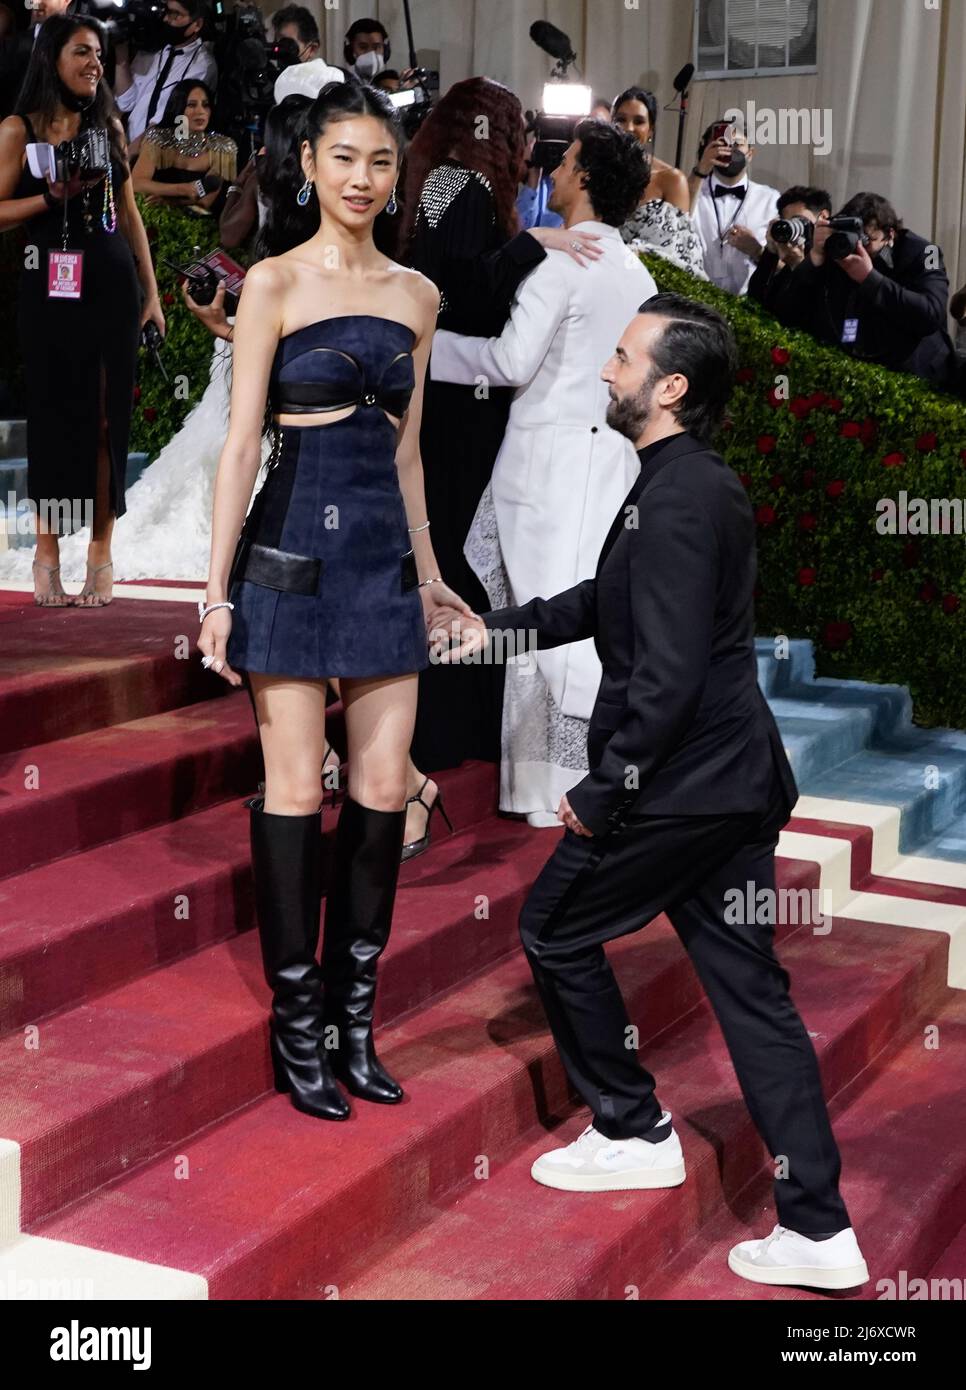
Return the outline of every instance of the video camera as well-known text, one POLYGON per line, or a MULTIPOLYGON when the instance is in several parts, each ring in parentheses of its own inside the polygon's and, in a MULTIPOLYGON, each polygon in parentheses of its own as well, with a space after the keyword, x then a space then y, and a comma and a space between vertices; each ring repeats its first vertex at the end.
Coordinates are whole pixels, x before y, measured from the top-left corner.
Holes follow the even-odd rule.
POLYGON ((222 0, 213 3, 214 55, 219 75, 212 126, 235 139, 242 162, 261 146, 265 115, 274 104, 274 88, 277 77, 286 68, 298 62, 298 46, 292 38, 282 38, 273 43, 267 39, 262 14, 253 3, 241 3, 228 13, 222 0))
POLYGON ((417 67, 412 71, 416 81, 416 86, 401 89, 396 92, 386 92, 388 98, 396 108, 407 138, 411 139, 432 110, 433 96, 439 89, 439 73, 422 67, 417 67))
POLYGON ((164 46, 165 41, 162 30, 164 20, 165 0, 76 0, 75 13, 89 13, 103 23, 110 39, 116 44, 128 43, 140 51, 157 52, 164 46))
POLYGON ((593 99, 590 87, 567 81, 567 71, 576 61, 576 54, 567 35, 546 21, 536 21, 530 28, 530 37, 540 48, 556 60, 550 81, 544 86, 541 111, 527 113, 527 133, 536 135, 530 161, 531 167, 539 168, 544 175, 549 175, 560 163, 566 149, 573 140, 576 127, 581 119, 589 115, 593 99))

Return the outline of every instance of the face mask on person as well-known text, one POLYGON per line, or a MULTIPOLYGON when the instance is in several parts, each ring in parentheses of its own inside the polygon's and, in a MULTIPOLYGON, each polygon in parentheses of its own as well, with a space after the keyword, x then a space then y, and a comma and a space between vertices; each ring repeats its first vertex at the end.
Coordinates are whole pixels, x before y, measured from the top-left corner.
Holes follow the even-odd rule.
POLYGON ((198 35, 194 35, 189 39, 186 35, 186 29, 191 26, 178 26, 168 23, 163 23, 159 28, 164 45, 170 45, 175 48, 182 47, 193 41, 198 35))
POLYGON ((383 55, 375 51, 370 51, 360 55, 356 60, 354 66, 355 71, 360 78, 369 81, 384 69, 386 65, 383 55))
POLYGON ((726 166, 717 166, 717 172, 725 177, 735 177, 745 170, 747 163, 747 154, 738 147, 734 147, 729 162, 726 166))

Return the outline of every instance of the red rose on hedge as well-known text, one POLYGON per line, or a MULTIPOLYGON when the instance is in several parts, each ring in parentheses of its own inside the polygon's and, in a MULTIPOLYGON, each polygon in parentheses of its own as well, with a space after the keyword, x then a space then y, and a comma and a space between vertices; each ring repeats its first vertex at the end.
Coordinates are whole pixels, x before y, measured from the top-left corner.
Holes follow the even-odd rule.
POLYGON ((921 601, 926 603, 933 602, 938 596, 939 591, 935 584, 931 581, 926 581, 920 588, 918 592, 918 596, 921 601))
POLYGON ((170 292, 165 292, 162 297, 162 302, 166 307, 175 303, 175 296, 170 292))
POLYGON ((822 405, 829 399, 825 393, 821 391, 816 391, 808 398, 810 405, 814 408, 822 405))
POLYGON ((866 447, 870 447, 877 437, 878 429, 876 421, 870 417, 866 417, 861 427, 860 437, 862 442, 866 447))
POLYGON ((797 577, 798 583, 801 587, 808 587, 814 584, 816 577, 816 569, 809 567, 799 569, 797 577))
POLYGON ((906 568, 912 568, 916 566, 919 560, 920 552, 920 547, 918 543, 914 541, 908 543, 903 547, 902 554, 903 563, 906 568))
POLYGON ((789 409, 796 419, 803 420, 807 417, 812 408, 810 401, 804 397, 796 397, 789 403, 789 409))
POLYGON ((859 423, 854 421, 847 421, 841 426, 840 433, 844 438, 856 438, 860 436, 861 432, 861 427, 859 423))
POLYGON ((870 576, 873 581, 877 582, 882 580, 884 576, 884 570, 881 568, 877 568, 872 571, 870 576))
POLYGON ((773 387, 768 393, 766 399, 769 406, 773 409, 781 409, 785 403, 784 398, 778 395, 778 387, 773 387))
POLYGON ((141 390, 140 386, 136 385, 133 391, 133 398, 135 402, 139 401, 141 394, 141 390))
POLYGON ((841 411, 843 407, 843 404, 841 400, 833 397, 834 398, 828 398, 825 402, 825 408, 832 413, 837 413, 841 411))
POLYGON ((739 476, 739 480, 746 489, 750 489, 752 482, 751 474, 743 473, 738 475, 739 476))
POLYGON ((776 346, 771 349, 771 357, 774 364, 780 366, 784 366, 789 362, 791 354, 788 349, 776 346))
POLYGON ((784 485, 785 481, 783 475, 777 474, 770 479, 769 486, 774 491, 780 490, 784 485))
POLYGON ((928 452, 934 450, 938 441, 936 434, 932 432, 926 432, 919 436, 916 441, 916 447, 919 452, 928 452))
POLYGON ((815 445, 816 440, 816 435, 814 431, 808 431, 803 437, 803 443, 807 446, 815 445))
POLYGON ((812 514, 806 513, 801 515, 798 520, 799 528, 805 531, 811 531, 815 529, 817 525, 817 518, 812 514))
POLYGON ((757 450, 763 455, 769 455, 773 453, 776 447, 777 441, 776 437, 769 435, 760 435, 757 441, 757 450))
POLYGON ((142 414, 144 419, 150 423, 155 421, 157 414, 156 408, 148 406, 143 409, 142 414))
POLYGON ((755 513, 755 519, 758 525, 763 526, 769 526, 775 523, 776 515, 774 508, 766 504, 758 507, 755 513))
POLYGON ((823 639, 826 646, 831 649, 839 649, 849 641, 854 631, 852 624, 846 621, 831 621, 826 624, 823 633, 823 639))
POLYGON ((902 452, 896 451, 885 456, 882 460, 883 467, 894 467, 901 466, 905 461, 905 456, 902 452))
POLYGON ((803 484, 807 487, 812 487, 816 480, 816 472, 812 469, 807 469, 803 471, 802 478, 803 484))
POLYGON ((755 372, 753 368, 749 367, 742 367, 736 373, 736 382, 739 384, 745 384, 754 381, 755 377, 755 372))
POLYGON ((834 480, 827 485, 826 492, 829 497, 834 498, 841 496, 845 488, 845 483, 841 480, 834 480))
POLYGON ((954 614, 960 608, 960 600, 958 596, 948 593, 942 598, 942 609, 945 614, 954 614))

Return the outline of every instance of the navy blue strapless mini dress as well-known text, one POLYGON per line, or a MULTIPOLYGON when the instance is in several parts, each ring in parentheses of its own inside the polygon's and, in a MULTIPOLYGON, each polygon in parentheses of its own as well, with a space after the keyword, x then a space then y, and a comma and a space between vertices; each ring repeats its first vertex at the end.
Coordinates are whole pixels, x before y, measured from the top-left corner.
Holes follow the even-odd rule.
POLYGON ((331 424, 278 427, 267 478, 253 503, 239 539, 229 579, 229 600, 235 605, 226 658, 234 669, 299 677, 376 677, 416 672, 429 666, 426 630, 412 545, 395 463, 397 426, 388 416, 403 417, 415 385, 412 351, 415 335, 406 325, 374 315, 348 315, 323 320, 286 335, 278 344, 270 379, 270 403, 274 414, 314 414, 354 407, 351 414, 331 424))

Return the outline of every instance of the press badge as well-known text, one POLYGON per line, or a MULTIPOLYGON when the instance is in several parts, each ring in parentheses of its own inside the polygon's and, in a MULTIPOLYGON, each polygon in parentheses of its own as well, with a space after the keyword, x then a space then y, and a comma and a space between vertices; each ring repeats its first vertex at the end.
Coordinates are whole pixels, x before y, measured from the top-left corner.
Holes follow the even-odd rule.
POLYGON ((846 318, 844 321, 841 340, 842 344, 854 344, 857 340, 859 325, 859 318, 846 318))
POLYGON ((48 254, 48 298, 81 299, 83 255, 83 251, 51 250, 48 254))

